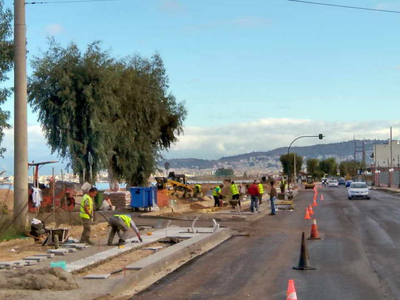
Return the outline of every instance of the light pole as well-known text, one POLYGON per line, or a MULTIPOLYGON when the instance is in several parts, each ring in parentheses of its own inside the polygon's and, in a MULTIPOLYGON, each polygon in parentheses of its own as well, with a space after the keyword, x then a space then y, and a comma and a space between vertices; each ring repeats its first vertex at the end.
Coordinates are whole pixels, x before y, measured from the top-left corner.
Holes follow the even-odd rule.
MULTIPOLYGON (((290 192, 290 166, 289 159, 290 149, 293 143, 299 139, 304 138, 318 137, 321 141, 323 138, 323 134, 317 134, 319 135, 311 136, 300 136, 294 139, 290 144, 288 148, 288 192, 290 192)), ((296 171, 297 170, 294 170, 294 174, 296 171)))

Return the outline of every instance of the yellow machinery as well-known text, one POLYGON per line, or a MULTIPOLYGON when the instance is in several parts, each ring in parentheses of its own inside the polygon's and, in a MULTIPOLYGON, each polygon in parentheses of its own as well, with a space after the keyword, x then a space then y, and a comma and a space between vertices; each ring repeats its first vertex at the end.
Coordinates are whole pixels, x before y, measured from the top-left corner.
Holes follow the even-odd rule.
POLYGON ((181 196, 181 198, 192 197, 193 195, 193 190, 188 184, 187 186, 186 177, 184 174, 175 174, 175 172, 170 172, 168 176, 168 178, 164 177, 155 177, 155 179, 157 183, 157 188, 160 189, 167 189, 168 191, 168 195, 172 195, 181 196))
POLYGON ((314 178, 313 180, 312 176, 307 176, 307 181, 303 183, 305 184, 304 185, 305 189, 313 189, 315 187, 314 178))

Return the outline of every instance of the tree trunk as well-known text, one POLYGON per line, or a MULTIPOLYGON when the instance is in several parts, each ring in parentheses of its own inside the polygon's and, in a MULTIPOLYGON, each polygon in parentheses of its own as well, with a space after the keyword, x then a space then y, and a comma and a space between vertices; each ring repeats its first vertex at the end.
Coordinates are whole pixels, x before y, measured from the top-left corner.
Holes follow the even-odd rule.
POLYGON ((108 179, 110 190, 115 191, 119 191, 120 189, 120 187, 117 179, 111 167, 109 167, 108 170, 108 179))

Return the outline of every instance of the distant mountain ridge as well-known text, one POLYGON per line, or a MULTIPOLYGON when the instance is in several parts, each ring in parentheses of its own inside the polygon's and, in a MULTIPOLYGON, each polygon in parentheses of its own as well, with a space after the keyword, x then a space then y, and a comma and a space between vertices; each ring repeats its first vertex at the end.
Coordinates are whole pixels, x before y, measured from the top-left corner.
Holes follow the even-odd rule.
MULTIPOLYGON (((337 143, 321 144, 299 147, 291 147, 290 152, 295 152, 299 155, 304 156, 306 159, 313 158, 325 159, 331 157, 335 157, 339 160, 350 160, 354 157, 355 141, 359 147, 364 141, 365 143, 366 155, 367 163, 371 161, 370 155, 372 154, 374 144, 383 144, 388 142, 385 140, 358 140, 356 141, 352 140, 337 143)), ((172 168, 194 168, 203 169, 212 168, 221 163, 232 163, 259 157, 279 158, 280 155, 287 153, 288 149, 287 147, 281 147, 273 150, 253 152, 231 156, 223 157, 217 160, 210 160, 191 158, 171 159, 160 162, 160 167, 163 167, 165 162, 169 162, 172 168)), ((362 154, 358 154, 360 160, 362 154)))

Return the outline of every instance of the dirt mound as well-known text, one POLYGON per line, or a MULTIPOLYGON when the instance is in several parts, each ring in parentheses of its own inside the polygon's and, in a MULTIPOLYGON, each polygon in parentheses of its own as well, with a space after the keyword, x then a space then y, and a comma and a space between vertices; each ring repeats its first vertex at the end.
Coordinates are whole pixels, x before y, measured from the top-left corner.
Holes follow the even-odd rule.
POLYGON ((77 289, 78 287, 73 276, 69 273, 60 268, 43 268, 41 269, 25 269, 0 272, 0 289, 16 289, 39 290, 47 290, 60 291, 77 289))

